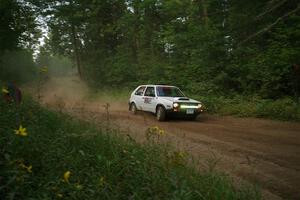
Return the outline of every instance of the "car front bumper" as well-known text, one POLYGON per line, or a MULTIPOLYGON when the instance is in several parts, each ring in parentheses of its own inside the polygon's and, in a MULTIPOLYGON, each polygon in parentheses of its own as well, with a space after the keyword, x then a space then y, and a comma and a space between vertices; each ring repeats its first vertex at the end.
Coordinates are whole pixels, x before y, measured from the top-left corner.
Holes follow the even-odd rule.
POLYGON ((203 112, 203 110, 195 109, 194 108, 192 113, 187 111, 187 109, 173 110, 175 109, 169 109, 167 110, 166 111, 167 116, 176 117, 190 117, 197 116, 203 112))

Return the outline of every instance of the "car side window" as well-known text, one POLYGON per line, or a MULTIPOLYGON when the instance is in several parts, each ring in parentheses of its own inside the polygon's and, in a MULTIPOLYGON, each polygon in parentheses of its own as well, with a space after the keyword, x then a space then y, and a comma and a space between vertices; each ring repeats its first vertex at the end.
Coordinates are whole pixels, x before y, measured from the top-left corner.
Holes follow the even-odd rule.
POLYGON ((135 93, 135 95, 142 96, 144 91, 146 87, 145 86, 141 86, 140 89, 139 87, 135 93))
POLYGON ((155 91, 154 87, 147 87, 146 91, 145 92, 145 96, 155 97, 155 91))

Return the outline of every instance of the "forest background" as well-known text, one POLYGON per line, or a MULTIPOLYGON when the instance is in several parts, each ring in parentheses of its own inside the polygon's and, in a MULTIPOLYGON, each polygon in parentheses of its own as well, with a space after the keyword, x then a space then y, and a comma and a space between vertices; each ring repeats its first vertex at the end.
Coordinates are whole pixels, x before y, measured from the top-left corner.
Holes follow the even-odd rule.
POLYGON ((65 0, 61 1, 51 0, 0 0, 0 79, 5 82, 14 80, 22 83, 36 78, 40 67, 47 66, 54 72, 64 74, 72 67, 77 71, 78 75, 94 89, 99 90, 106 88, 126 89, 131 90, 140 84, 155 83, 176 85, 188 94, 203 100, 209 111, 224 114, 237 114, 241 116, 267 117, 288 120, 300 120, 299 100, 300 90, 300 6, 297 0, 165 0, 65 0))

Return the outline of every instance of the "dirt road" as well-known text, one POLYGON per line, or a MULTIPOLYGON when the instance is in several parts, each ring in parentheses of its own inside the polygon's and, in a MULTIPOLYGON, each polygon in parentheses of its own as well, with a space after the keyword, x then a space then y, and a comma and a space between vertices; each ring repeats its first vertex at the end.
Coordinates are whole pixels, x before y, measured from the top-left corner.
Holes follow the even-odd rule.
POLYGON ((143 139, 146 128, 156 125, 166 130, 170 142, 178 148, 182 149, 201 159, 205 163, 229 174, 236 180, 240 180, 256 184, 262 188, 265 199, 300 199, 300 123, 283 122, 259 119, 245 118, 224 117, 208 115, 202 115, 196 121, 172 120, 165 122, 157 122, 152 114, 142 113, 135 115, 129 113, 126 101, 111 100, 100 97, 92 100, 87 97, 89 93, 88 88, 78 80, 74 78, 60 78, 53 79, 44 86, 42 97, 43 103, 64 112, 98 123, 106 123, 108 118, 110 123, 118 127, 121 131, 126 133, 131 132, 132 136, 137 139, 143 139), (107 111, 104 105, 107 101, 110 105, 107 111))

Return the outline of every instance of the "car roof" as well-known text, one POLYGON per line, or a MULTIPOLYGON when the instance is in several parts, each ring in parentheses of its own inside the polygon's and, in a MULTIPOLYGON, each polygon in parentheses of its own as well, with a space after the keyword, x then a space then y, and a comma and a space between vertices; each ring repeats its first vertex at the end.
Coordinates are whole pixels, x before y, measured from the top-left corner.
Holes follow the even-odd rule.
POLYGON ((158 84, 156 85, 152 84, 148 84, 146 85, 140 85, 137 87, 145 86, 146 87, 150 86, 151 87, 158 87, 156 86, 163 87, 176 87, 177 89, 177 86, 167 85, 158 84))

